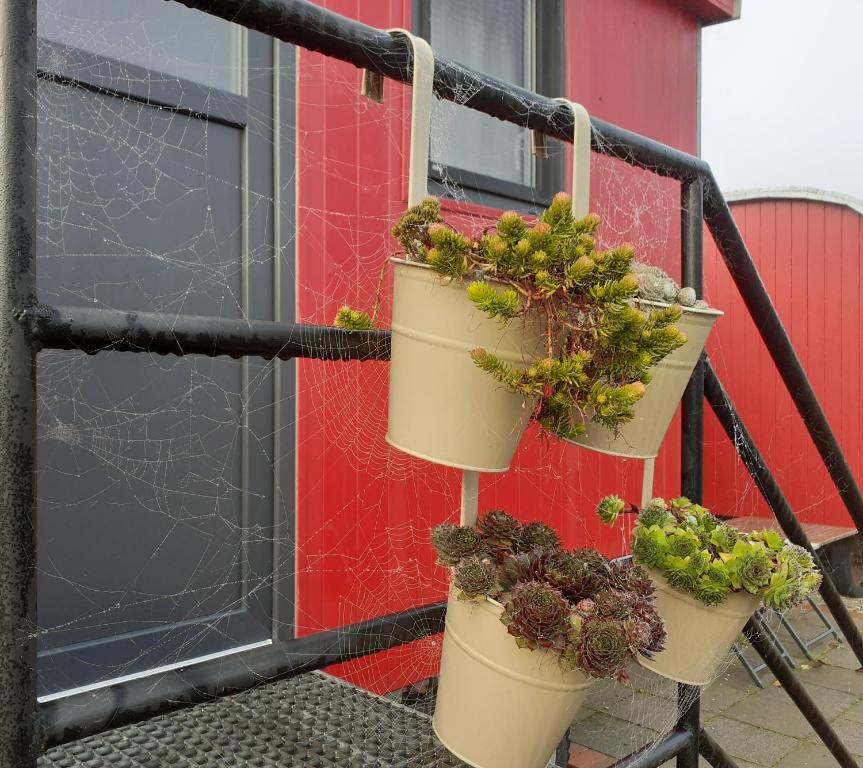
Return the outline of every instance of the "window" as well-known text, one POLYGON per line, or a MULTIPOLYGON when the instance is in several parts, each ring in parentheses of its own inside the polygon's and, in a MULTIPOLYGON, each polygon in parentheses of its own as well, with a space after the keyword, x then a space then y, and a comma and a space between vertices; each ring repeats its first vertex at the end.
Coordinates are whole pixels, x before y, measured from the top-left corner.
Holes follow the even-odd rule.
POLYGON ((158 2, 142 3, 138 0, 45 0, 38 5, 38 29, 40 38, 93 54, 222 90, 237 93, 241 90, 240 74, 241 28, 216 17, 191 10, 177 3, 158 2))
MULTIPOLYGON (((472 68, 531 90, 553 96, 563 95, 563 3, 559 0, 420 0, 418 10, 420 33, 429 41, 436 53, 472 68)), ((461 106, 435 101, 432 117, 433 125, 429 175, 438 182, 452 182, 465 189, 474 201, 506 207, 514 200, 545 205, 562 183, 562 151, 556 146, 548 159, 532 156, 530 131, 461 106)))

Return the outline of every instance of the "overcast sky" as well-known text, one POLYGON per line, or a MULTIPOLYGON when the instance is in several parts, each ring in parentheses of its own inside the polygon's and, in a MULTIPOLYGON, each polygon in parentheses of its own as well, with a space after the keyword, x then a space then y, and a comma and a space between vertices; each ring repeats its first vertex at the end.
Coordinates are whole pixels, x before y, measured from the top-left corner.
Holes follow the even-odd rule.
POLYGON ((703 31, 702 88, 702 155, 711 165, 724 191, 776 186, 810 186, 848 194, 863 200, 863 0, 743 0, 741 19, 707 28, 703 31))

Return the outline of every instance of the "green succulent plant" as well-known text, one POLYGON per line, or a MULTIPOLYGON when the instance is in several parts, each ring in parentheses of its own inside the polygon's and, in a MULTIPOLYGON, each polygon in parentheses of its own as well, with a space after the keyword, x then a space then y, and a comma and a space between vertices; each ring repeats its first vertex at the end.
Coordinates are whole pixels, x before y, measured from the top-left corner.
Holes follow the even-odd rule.
POLYGON ((664 499, 656 498, 651 500, 639 514, 638 519, 640 526, 648 528, 654 525, 661 527, 674 521, 674 517, 664 499))
POLYGON ((464 558, 483 553, 485 549, 485 544, 474 528, 443 524, 432 529, 431 538, 441 564, 455 566, 464 558))
MULTIPOLYGON (((615 430, 634 417, 634 405, 643 397, 651 377, 650 369, 687 340, 676 325, 681 313, 676 294, 667 296, 669 306, 648 306, 636 300, 644 297, 644 285, 632 271, 635 249, 627 244, 605 250, 598 249, 595 236, 601 220, 593 214, 579 220, 573 216, 569 194, 559 193, 537 220, 529 222, 513 211, 504 212, 494 226, 478 236, 470 236, 448 225, 441 216, 440 204, 433 196, 408 209, 391 230, 407 260, 428 265, 441 278, 460 281, 472 303, 487 316, 504 324, 520 319, 543 324, 545 342, 543 354, 515 366, 480 346, 470 352, 473 363, 511 391, 535 402, 531 416, 547 431, 567 439, 584 433, 588 420, 615 430)), ((375 328, 380 299, 379 295, 370 314, 347 307, 340 308, 334 323, 344 329, 365 330, 375 328)))
POLYGON ((374 320, 366 313, 362 311, 353 309, 346 305, 338 310, 335 320, 335 325, 340 328, 348 330, 373 330, 375 326, 374 320))
POLYGON ((486 559, 474 555, 460 560, 454 568, 453 573, 453 584, 459 591, 459 598, 469 600, 482 600, 499 591, 496 567, 486 559))
POLYGON ((624 501, 619 496, 611 495, 602 499, 597 508, 597 512, 601 520, 607 524, 614 524, 620 514, 624 509, 626 505, 624 501))
POLYGON ((663 529, 654 524, 648 528, 638 527, 632 533, 631 549, 636 562, 655 568, 661 568, 669 553, 667 536, 663 529))
POLYGON ((726 556, 720 555, 727 566, 731 579, 732 587, 736 590, 746 590, 752 594, 756 594, 769 583, 774 564, 768 554, 767 548, 758 541, 737 540, 731 553, 722 553, 726 556))
MULTIPOLYGON (((682 497, 668 501, 653 498, 638 515, 638 521, 632 532, 631 548, 634 562, 659 571, 672 587, 695 597, 708 606, 719 605, 733 592, 743 592, 760 596, 767 607, 783 611, 802 601, 819 585, 821 577, 809 552, 785 541, 777 532, 768 529, 745 533, 722 522, 702 506, 682 497)), ((608 500, 618 497, 607 497, 600 502, 597 511, 600 519, 606 520, 608 500)))
POLYGON ((578 668, 595 677, 615 677, 620 679, 625 677, 624 665, 630 654, 631 632, 632 624, 607 617, 589 616, 581 622, 575 646, 574 660, 578 668))
POLYGON ((563 549, 558 533, 540 520, 523 525, 503 510, 492 510, 481 515, 475 527, 442 524, 433 528, 430 536, 441 564, 451 567, 454 595, 460 600, 494 600, 501 604, 501 621, 520 647, 531 650, 546 649, 558 656, 562 670, 578 669, 592 676, 626 678, 625 666, 637 653, 648 657, 664 648, 665 627, 654 606, 654 585, 644 568, 631 562, 609 562, 593 548, 563 549))
POLYGON ((560 540, 556 531, 546 524, 540 521, 533 521, 524 525, 521 529, 520 534, 516 542, 516 550, 522 552, 526 552, 534 549, 538 547, 550 550, 554 550, 560 548, 560 540))
POLYGON ((730 551, 741 536, 740 532, 732 526, 724 524, 719 524, 714 530, 710 532, 710 542, 720 551, 730 551))

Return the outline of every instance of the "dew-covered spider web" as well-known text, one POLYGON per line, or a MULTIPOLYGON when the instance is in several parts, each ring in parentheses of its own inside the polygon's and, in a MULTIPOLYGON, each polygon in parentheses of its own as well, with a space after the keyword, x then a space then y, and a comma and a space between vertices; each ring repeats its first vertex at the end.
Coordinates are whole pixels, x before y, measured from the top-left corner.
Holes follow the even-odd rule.
MULTIPOLYGON (((403 454, 386 444, 388 362, 274 361, 110 352, 95 355, 45 350, 38 359, 39 455, 38 483, 40 694, 47 701, 222 655, 252 653, 261 646, 444 600, 449 573, 436 564, 427 538, 433 524, 458 521, 460 474, 403 454)), ((380 327, 389 323, 391 280, 385 262, 397 247, 388 232, 405 207, 410 88, 387 81, 382 104, 359 96, 360 73, 353 66, 288 46, 162 0, 41 0, 39 7, 38 160, 38 296, 43 303, 157 314, 168 321, 187 314, 329 325, 340 305, 369 307, 381 289, 380 327)), ((627 552, 628 528, 603 529, 592 510, 610 492, 639 501, 642 463, 601 456, 541 436, 530 426, 507 473, 482 476, 480 509, 503 508, 523 520, 543 519, 559 529, 567 546, 595 546, 611 557, 627 552)), ((532 213, 548 202, 535 191, 554 162, 564 168, 564 146, 550 139, 548 160, 532 155, 529 132, 440 103, 432 120, 432 174, 448 220, 478 232, 506 207, 532 213), (482 176, 503 179, 514 194, 477 193, 482 176)), ((635 243, 640 258, 680 275, 680 184, 593 153, 591 209, 602 217, 601 244, 635 243)), ((670 729, 677 716, 675 687, 635 667, 631 683, 599 683, 573 728, 573 739, 588 745, 619 727, 618 755, 646 745, 670 729)), ((422 702, 440 663, 440 634, 330 670, 364 690, 422 702)), ((679 494, 679 426, 675 419, 657 464, 655 495, 679 494)), ((522 3, 504 3, 496 35, 528 36, 522 3)), ((378 27, 411 26, 386 4, 362 4, 362 21, 378 27)), ((758 491, 737 473, 734 504, 714 511, 728 517, 753 504, 758 491)), ((531 86, 532 65, 516 62, 495 73, 531 86)), ((379 724, 377 738, 402 750, 409 735, 379 724)), ((715 337, 710 354, 723 361, 722 341, 715 337)), ((478 54, 496 65, 492 49, 478 54)))

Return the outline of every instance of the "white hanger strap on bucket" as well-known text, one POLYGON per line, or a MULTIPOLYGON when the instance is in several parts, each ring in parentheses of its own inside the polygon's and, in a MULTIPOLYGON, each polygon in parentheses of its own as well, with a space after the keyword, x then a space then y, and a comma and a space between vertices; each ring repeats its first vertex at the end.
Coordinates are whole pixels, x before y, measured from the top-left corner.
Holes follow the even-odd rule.
MULTIPOLYGON (((387 30, 392 37, 405 37, 411 46, 413 55, 411 135, 409 153, 409 171, 408 206, 414 206, 427 196, 427 183, 429 154, 431 107, 433 94, 434 56, 430 45, 424 40, 415 36, 407 30, 399 28, 387 30)), ((381 103, 383 99, 383 77, 368 70, 363 70, 361 90, 361 95, 381 103)))
POLYGON ((434 56, 431 46, 424 40, 415 36, 405 29, 388 29, 390 35, 405 37, 411 45, 413 53, 412 105, 409 165, 408 205, 413 206, 422 201, 428 194, 427 189, 430 137, 431 108, 433 93, 434 65, 434 56))
POLYGON ((591 129, 589 114, 583 106, 564 98, 558 98, 554 100, 567 105, 573 113, 573 154, 572 177, 572 211, 576 219, 584 218, 589 212, 590 198, 591 129))

